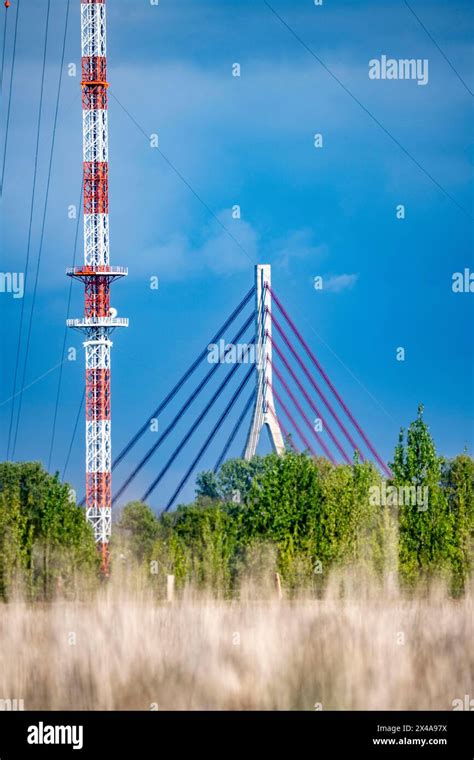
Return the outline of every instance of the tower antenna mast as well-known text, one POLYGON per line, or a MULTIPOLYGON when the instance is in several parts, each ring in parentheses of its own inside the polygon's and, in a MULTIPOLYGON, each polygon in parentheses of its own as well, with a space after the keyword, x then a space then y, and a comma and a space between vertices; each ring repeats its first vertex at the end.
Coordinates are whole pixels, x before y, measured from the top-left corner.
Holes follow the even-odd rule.
POLYGON ((110 305, 110 286, 113 281, 128 274, 127 268, 110 266, 109 231, 108 168, 108 135, 106 33, 106 0, 82 0, 81 6, 83 157, 84 265, 67 269, 67 275, 83 282, 85 292, 84 315, 81 319, 68 319, 66 325, 81 331, 84 336, 86 371, 85 383, 86 443, 86 517, 92 526, 101 557, 101 568, 104 575, 109 574, 109 543, 111 532, 111 368, 110 358, 112 344, 110 336, 116 327, 128 327, 128 318, 118 318, 110 305))

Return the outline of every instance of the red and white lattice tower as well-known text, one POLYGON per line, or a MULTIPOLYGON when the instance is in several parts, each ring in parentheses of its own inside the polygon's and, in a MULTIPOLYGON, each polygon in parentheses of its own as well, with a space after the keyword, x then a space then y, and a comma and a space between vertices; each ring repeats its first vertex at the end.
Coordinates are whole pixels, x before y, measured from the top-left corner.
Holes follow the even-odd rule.
POLYGON ((111 429, 110 354, 112 345, 110 334, 115 328, 128 326, 128 320, 116 317, 116 311, 110 307, 110 285, 116 279, 127 275, 127 269, 110 266, 108 199, 108 131, 106 53, 106 11, 105 0, 82 0, 81 7, 83 141, 84 266, 67 269, 68 275, 81 281, 85 288, 85 306, 83 319, 67 319, 68 326, 81 330, 85 337, 86 381, 86 515, 93 528, 102 559, 102 572, 108 575, 109 565, 108 545, 111 533, 111 429))

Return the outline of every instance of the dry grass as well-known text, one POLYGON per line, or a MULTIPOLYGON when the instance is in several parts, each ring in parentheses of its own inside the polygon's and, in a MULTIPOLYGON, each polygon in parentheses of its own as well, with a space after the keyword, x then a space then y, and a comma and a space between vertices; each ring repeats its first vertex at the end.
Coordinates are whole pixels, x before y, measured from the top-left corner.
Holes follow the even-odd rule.
POLYGON ((204 709, 315 709, 315 703, 322 703, 323 709, 452 709, 452 700, 473 693, 472 615, 471 594, 457 602, 438 592, 427 598, 409 601, 379 592, 341 600, 333 588, 322 601, 259 601, 221 602, 190 595, 171 605, 154 601, 144 593, 132 595, 109 588, 88 602, 56 602, 50 605, 29 605, 17 601, 0 607, 0 698, 24 699, 25 709, 138 709, 204 709))

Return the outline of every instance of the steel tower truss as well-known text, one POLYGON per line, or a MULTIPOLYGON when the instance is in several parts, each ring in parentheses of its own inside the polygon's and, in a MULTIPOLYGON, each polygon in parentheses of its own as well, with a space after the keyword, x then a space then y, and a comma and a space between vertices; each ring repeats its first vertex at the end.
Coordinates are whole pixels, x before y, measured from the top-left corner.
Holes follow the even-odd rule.
POLYGON ((110 308, 110 286, 113 281, 127 275, 127 268, 110 266, 109 238, 107 73, 106 52, 106 15, 105 0, 81 0, 83 155, 84 266, 67 269, 67 275, 83 282, 85 294, 84 318, 67 320, 67 326, 81 330, 85 337, 86 383, 86 517, 91 524, 102 556, 102 571, 107 575, 109 567, 108 545, 111 533, 111 425, 110 356, 112 344, 110 334, 115 328, 129 326, 126 318, 117 318, 115 310, 110 308))

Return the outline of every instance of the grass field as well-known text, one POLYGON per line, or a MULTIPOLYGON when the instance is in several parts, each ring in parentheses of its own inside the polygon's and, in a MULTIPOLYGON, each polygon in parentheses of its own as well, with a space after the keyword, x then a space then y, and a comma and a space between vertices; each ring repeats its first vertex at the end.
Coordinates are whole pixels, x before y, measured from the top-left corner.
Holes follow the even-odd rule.
POLYGON ((322 600, 223 602, 188 593, 172 604, 154 601, 145 594, 109 587, 87 602, 57 601, 47 605, 28 605, 18 601, 3 605, 0 610, 0 699, 24 699, 24 709, 186 710, 203 709, 296 709, 301 710, 328 709, 452 709, 452 701, 473 693, 472 594, 456 601, 435 590, 429 597, 407 601, 392 592, 354 593, 342 601, 333 587, 322 600))

